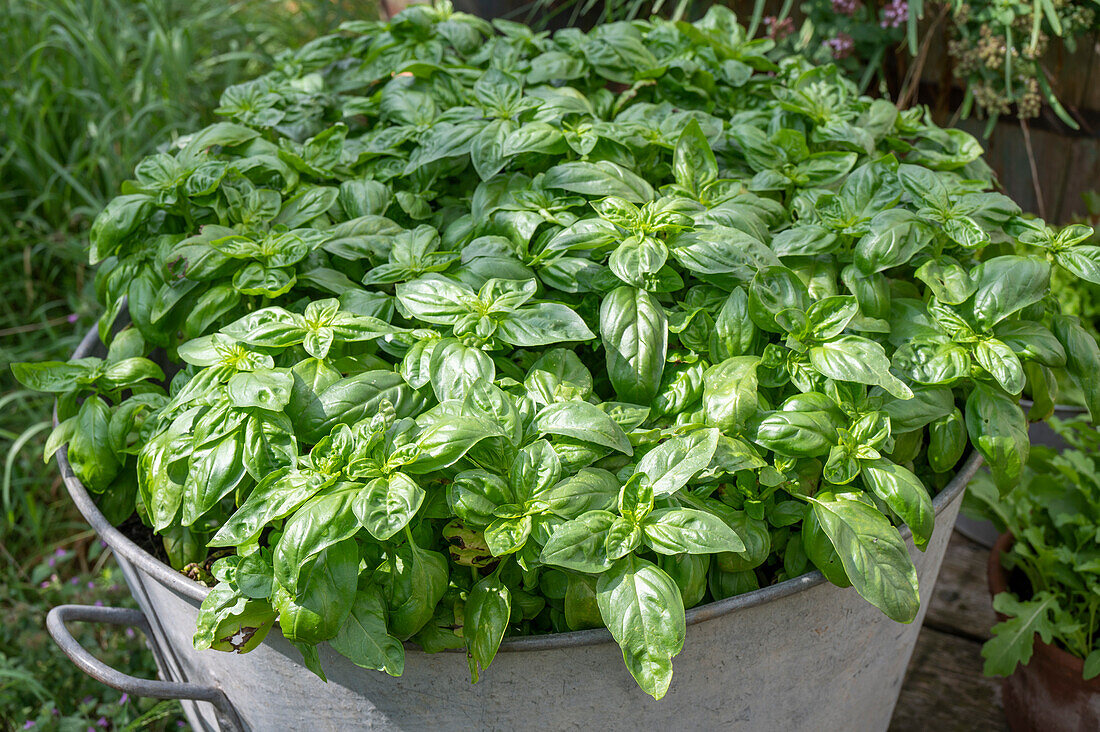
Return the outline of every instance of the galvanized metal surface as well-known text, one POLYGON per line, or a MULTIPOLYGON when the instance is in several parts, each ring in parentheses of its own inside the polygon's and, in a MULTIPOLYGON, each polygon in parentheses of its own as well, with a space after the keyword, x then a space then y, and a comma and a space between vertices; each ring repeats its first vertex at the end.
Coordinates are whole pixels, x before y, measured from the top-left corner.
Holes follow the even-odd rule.
MULTIPOLYGON (((972 455, 949 486, 935 498, 936 529, 925 553, 909 548, 918 569, 922 607, 914 624, 895 624, 851 590, 834 587, 816 572, 753 592, 688 610, 689 627, 683 652, 674 661, 675 674, 668 695, 658 703, 639 690, 622 663, 621 653, 605 629, 507 640, 479 684, 470 686, 465 656, 459 652, 428 655, 407 644, 405 672, 400 679, 361 669, 325 646, 320 657, 329 680, 327 684, 305 670, 298 652, 275 629, 256 650, 242 655, 193 650, 191 642, 198 607, 207 590, 164 565, 108 524, 59 452, 59 466, 68 489, 81 512, 114 550, 137 602, 147 617, 165 679, 216 686, 224 692, 246 730, 432 730, 684 729, 883 730, 887 728, 966 486, 981 461, 972 455)), ((219 729, 213 710, 206 702, 185 702, 185 709, 196 730, 219 729)), ((89 355, 97 341, 91 333, 76 354, 89 355)))
POLYGON ((47 616, 47 630, 61 649, 82 671, 105 684, 134 695, 165 699, 199 700, 209 702, 214 708, 222 729, 240 729, 240 722, 223 692, 215 686, 173 681, 143 679, 123 673, 105 664, 81 646, 67 628, 68 622, 85 622, 117 626, 137 627, 143 631, 148 639, 152 637, 152 632, 144 613, 138 610, 97 606, 75 605, 61 605, 51 609, 47 616))

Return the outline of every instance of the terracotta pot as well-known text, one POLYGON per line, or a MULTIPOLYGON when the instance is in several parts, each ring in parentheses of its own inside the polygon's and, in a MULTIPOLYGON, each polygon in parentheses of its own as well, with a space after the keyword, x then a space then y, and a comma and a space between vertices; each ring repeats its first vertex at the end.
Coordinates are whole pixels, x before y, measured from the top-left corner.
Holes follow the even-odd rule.
MULTIPOLYGON (((1003 681, 1003 700, 1007 721, 1013 732, 1093 732, 1100 729, 1100 678, 1083 680, 1083 660, 1061 649, 1036 639, 1032 659, 1026 666, 1018 666, 1015 672, 1003 681)), ((1006 533, 1000 536, 993 548, 988 563, 988 579, 990 592, 995 595, 1008 589, 1008 576, 1001 563, 1001 555, 1008 550, 1015 538, 1006 533)), ((998 620, 1003 621, 1007 618, 998 613, 998 620)))

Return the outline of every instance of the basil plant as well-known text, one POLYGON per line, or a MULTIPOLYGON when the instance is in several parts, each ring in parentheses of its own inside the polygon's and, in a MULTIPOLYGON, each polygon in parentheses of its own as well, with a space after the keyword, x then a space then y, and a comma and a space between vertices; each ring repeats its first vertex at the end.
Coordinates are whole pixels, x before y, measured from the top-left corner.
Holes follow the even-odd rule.
POLYGON ((276 622, 319 675, 317 644, 325 642, 363 668, 401 674, 406 640, 429 652, 465 648, 475 682, 507 636, 607 627, 641 688, 658 699, 666 693, 686 632, 685 609, 818 570, 902 623, 914 620, 919 604, 917 577, 904 536, 924 548, 934 528, 931 495, 946 485, 971 446, 987 459, 1001 486, 1018 480, 1029 448, 1021 391, 1049 412, 1059 371, 1077 379, 1091 404, 1100 403, 1098 346, 1047 294, 1052 267, 1100 281, 1100 256, 1078 228, 1054 231, 996 192, 973 137, 932 125, 925 112, 863 97, 832 67, 770 57, 771 40, 748 38, 729 10, 714 6, 700 22, 639 21, 545 34, 499 19, 491 24, 440 5, 410 7, 389 22, 354 22, 283 57, 274 72, 224 92, 217 122, 143 161, 90 231, 106 358, 14 366, 24 385, 57 393, 59 420, 46 454, 64 446, 75 472, 113 523, 139 520, 162 538, 167 561, 210 583, 194 645, 241 652, 256 646, 276 622))

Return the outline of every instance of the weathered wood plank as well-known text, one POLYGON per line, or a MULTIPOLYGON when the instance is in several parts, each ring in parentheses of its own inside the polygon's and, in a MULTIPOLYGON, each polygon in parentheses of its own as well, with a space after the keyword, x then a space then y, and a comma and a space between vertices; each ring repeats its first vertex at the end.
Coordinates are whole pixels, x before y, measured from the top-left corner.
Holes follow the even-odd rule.
POLYGON ((939 631, 965 636, 975 640, 983 640, 989 637, 995 618, 987 587, 986 566, 989 551, 957 532, 952 536, 925 620, 925 625, 939 631))
POLYGON ((1000 732, 1007 729, 1003 715, 1000 681, 984 677, 981 672, 980 642, 941 632, 925 626, 912 657, 890 728, 891 732, 909 732, 931 730, 938 732, 1000 732))

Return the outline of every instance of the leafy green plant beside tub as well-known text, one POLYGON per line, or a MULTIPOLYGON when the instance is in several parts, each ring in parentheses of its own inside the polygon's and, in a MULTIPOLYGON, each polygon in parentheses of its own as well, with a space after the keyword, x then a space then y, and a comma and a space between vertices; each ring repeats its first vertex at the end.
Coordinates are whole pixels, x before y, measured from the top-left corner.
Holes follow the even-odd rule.
POLYGON ((266 77, 226 90, 219 110, 227 119, 144 161, 91 231, 107 358, 16 366, 21 382, 59 395, 59 419, 46 454, 66 444, 73 469, 116 523, 135 513, 161 537, 171 563, 213 583, 194 638, 197 646, 247 652, 277 622, 320 675, 316 644, 326 642, 362 667, 402 673, 405 639, 431 651, 465 647, 475 681, 506 636, 607 626, 641 687, 656 698, 665 694, 685 635, 684 609, 818 569, 903 623, 915 618, 919 603, 916 574, 899 527, 923 547, 934 528, 929 491, 946 485, 969 443, 988 459, 1003 486, 1018 480, 1029 448, 1017 394, 1063 368, 1079 379, 1100 367, 1096 344, 1048 296, 1051 268, 1091 254, 992 191, 975 140, 859 94, 834 68, 767 60, 770 41, 750 41, 728 11, 714 7, 700 23, 641 22, 539 35, 522 26, 417 5, 387 23, 347 23, 343 34, 311 42, 266 77), (132 325, 113 335, 127 306, 132 325))
POLYGON ((1097 634, 1100 611, 1100 581, 1097 546, 1100 523, 1100 480, 1095 457, 1100 446, 1100 435, 1086 420, 1052 421, 1057 431, 1072 447, 1061 453, 1046 447, 1035 447, 1018 486, 1002 496, 985 481, 979 479, 973 484, 976 494, 995 523, 1014 537, 1012 545, 1001 556, 1003 567, 1023 582, 994 596, 994 608, 1007 618, 993 628, 993 636, 983 647, 986 674, 1008 676, 1031 660, 1036 636, 1084 661, 1083 675, 1086 680, 1100 675, 1100 645, 1097 634))

